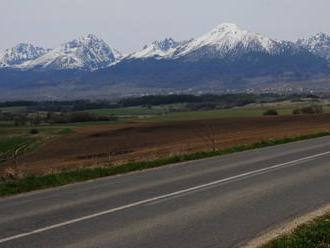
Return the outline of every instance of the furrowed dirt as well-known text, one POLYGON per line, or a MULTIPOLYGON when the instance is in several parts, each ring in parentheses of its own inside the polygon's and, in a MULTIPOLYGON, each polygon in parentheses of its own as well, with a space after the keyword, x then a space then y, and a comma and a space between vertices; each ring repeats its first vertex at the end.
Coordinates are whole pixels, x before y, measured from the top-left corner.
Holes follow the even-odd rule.
POLYGON ((190 153, 203 150, 221 149, 246 144, 252 144, 263 140, 290 137, 326 131, 330 131, 330 114, 321 115, 272 117, 234 118, 211 120, 185 121, 165 123, 145 124, 90 126, 77 129, 76 132, 44 144, 37 151, 3 165, 0 169, 0 175, 5 173, 6 168, 13 168, 24 175, 37 175, 61 171, 59 170, 91 167, 112 166, 132 161, 142 161, 155 159, 179 154, 190 153))

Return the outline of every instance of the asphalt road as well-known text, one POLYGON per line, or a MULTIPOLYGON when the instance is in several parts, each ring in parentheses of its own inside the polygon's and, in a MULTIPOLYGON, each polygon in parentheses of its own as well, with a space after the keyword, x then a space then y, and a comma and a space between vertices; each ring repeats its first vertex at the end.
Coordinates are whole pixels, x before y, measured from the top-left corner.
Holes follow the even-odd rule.
POLYGON ((67 186, 51 190, 32 193, 0 200, 0 247, 11 247, 15 248, 26 247, 91 247, 156 248, 233 247, 240 247, 248 241, 278 226, 330 203, 330 137, 322 138, 262 149, 164 167, 157 169, 67 186))

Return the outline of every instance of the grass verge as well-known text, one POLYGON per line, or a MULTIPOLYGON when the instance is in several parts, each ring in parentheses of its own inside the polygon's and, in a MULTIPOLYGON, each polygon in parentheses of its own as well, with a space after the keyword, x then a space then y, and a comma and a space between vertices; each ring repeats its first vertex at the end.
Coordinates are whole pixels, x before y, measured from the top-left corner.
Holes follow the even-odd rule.
POLYGON ((264 248, 326 248, 330 247, 330 212, 328 214, 313 221, 297 228, 293 233, 282 236, 275 240, 261 247, 264 248))
POLYGON ((43 176, 31 176, 15 180, 9 180, 3 179, 0 182, 0 197, 6 196, 43 189, 65 185, 77 182, 79 182, 110 176, 136 171, 153 168, 180 162, 189 161, 218 156, 260 148, 271 146, 320 137, 329 136, 330 132, 323 132, 319 133, 295 137, 272 140, 262 141, 254 144, 237 146, 218 151, 211 151, 199 152, 191 154, 170 157, 151 161, 141 162, 132 162, 119 166, 88 169, 83 169, 72 171, 61 172, 56 174, 52 174, 43 176))

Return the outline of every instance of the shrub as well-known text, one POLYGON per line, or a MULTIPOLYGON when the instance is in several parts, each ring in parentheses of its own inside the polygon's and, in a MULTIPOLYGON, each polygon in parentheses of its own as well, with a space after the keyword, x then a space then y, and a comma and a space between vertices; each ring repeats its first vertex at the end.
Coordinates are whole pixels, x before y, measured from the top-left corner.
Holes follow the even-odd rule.
POLYGON ((303 114, 319 114, 324 112, 323 107, 319 105, 314 105, 310 106, 294 109, 293 112, 294 115, 303 114))
POLYGON ((292 113, 294 114, 292 115, 298 115, 302 113, 300 108, 295 108, 297 109, 294 109, 292 113))
POLYGON ((266 111, 262 114, 265 116, 274 116, 278 115, 278 111, 273 109, 271 109, 266 111))
POLYGON ((39 132, 39 130, 37 129, 31 129, 30 132, 30 134, 38 134, 39 132))
POLYGON ((16 168, 12 167, 9 167, 5 168, 3 172, 2 179, 8 179, 15 180, 23 178, 23 173, 16 168))
POLYGON ((323 107, 318 105, 312 105, 314 106, 310 106, 308 107, 302 108, 302 112, 305 114, 319 114, 324 112, 323 109, 323 107))
POLYGON ((196 103, 186 104, 186 109, 188 109, 190 111, 209 110, 213 110, 216 109, 218 105, 215 103, 208 102, 208 103, 206 102, 204 103, 196 103))

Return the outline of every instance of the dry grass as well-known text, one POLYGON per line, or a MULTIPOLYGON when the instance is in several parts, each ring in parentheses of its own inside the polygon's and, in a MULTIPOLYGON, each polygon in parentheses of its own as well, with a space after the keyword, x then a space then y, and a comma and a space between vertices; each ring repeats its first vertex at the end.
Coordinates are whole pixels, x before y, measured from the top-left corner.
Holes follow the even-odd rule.
POLYGON ((3 171, 2 175, 1 176, 6 179, 15 180, 23 178, 24 176, 23 172, 15 166, 16 167, 6 167, 3 171))

